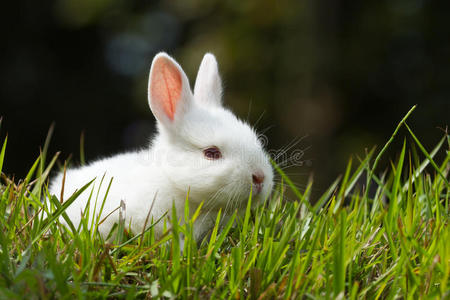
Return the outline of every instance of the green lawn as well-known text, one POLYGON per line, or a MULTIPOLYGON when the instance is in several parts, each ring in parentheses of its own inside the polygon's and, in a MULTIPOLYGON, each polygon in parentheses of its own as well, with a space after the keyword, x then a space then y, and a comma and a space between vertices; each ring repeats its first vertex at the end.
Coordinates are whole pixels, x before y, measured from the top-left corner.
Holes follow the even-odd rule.
MULTIPOLYGON (((412 109, 399 124, 389 141, 381 149, 370 151, 365 157, 351 159, 342 176, 332 183, 319 199, 311 199, 312 182, 303 190, 299 191, 284 173, 274 165, 284 184, 277 187, 271 199, 250 211, 250 200, 246 212, 232 217, 223 228, 215 227, 207 238, 199 245, 192 238, 193 219, 182 226, 168 220, 177 220, 184 216, 172 215, 162 220, 171 229, 159 239, 155 239, 152 228, 131 238, 124 230, 125 224, 120 224, 112 230, 117 233, 114 243, 102 240, 94 226, 89 228, 87 219, 80 228, 65 227, 56 220, 77 196, 75 195, 61 205, 54 196, 51 207, 43 207, 42 200, 46 197, 49 172, 57 158, 45 159, 48 140, 41 154, 24 179, 13 181, 2 173, 0 191, 0 299, 99 298, 212 298, 269 299, 280 298, 319 299, 346 298, 449 299, 450 252, 449 203, 450 136, 446 134, 434 148, 426 149, 405 122, 412 109), (378 163, 393 139, 406 139, 396 159, 383 166, 378 163), (283 193, 290 188, 296 197, 296 201, 286 201, 283 193), (400 127, 406 128, 407 136, 396 136, 400 127), (50 210, 48 219, 43 217, 42 209, 50 210), (181 233, 185 236, 184 244, 179 241, 181 233)), ((0 172, 8 150, 6 137, 0 140, 0 172)))

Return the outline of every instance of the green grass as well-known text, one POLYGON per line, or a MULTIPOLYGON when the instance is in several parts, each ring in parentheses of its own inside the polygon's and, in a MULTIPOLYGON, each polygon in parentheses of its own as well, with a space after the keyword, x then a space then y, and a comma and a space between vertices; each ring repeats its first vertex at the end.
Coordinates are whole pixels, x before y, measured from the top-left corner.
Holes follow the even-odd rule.
MULTIPOLYGON (((319 199, 311 199, 312 182, 304 191, 299 191, 284 173, 274 165, 285 184, 276 188, 272 198, 252 210, 250 198, 246 211, 240 215, 234 214, 228 223, 219 229, 219 216, 211 234, 201 243, 196 243, 192 236, 196 215, 183 225, 169 220, 180 220, 183 216, 172 215, 160 219, 171 229, 157 240, 152 228, 133 236, 127 235, 126 226, 122 221, 113 230, 117 233, 113 242, 104 241, 95 230, 102 220, 86 220, 76 229, 71 222, 67 228, 58 222, 58 216, 67 217, 63 211, 76 199, 78 193, 60 203, 56 195, 49 205, 42 201, 48 194, 47 188, 49 172, 54 166, 57 155, 47 163, 45 157, 48 141, 25 179, 15 182, 2 173, 0 189, 0 299, 98 298, 160 298, 323 299, 339 298, 360 299, 394 298, 407 299, 448 299, 450 295, 449 279, 450 271, 449 193, 448 173, 450 168, 450 137, 446 134, 430 152, 420 142, 406 123, 407 115, 399 124, 391 138, 380 152, 370 151, 365 158, 350 160, 343 176, 335 181, 319 199), (409 143, 404 142, 397 159, 382 167, 378 166, 381 158, 394 139, 402 139, 398 135, 400 127, 405 127, 409 143), (292 201, 285 200, 283 185, 292 190, 297 199, 292 201), (181 232, 185 236, 183 244, 180 240, 181 232), (370 184, 370 192, 365 189, 370 184)), ((7 138, 0 142, 0 173, 7 153, 7 138)), ((105 199, 97 199, 99 208, 105 199)), ((189 216, 188 205, 184 217, 189 216)))

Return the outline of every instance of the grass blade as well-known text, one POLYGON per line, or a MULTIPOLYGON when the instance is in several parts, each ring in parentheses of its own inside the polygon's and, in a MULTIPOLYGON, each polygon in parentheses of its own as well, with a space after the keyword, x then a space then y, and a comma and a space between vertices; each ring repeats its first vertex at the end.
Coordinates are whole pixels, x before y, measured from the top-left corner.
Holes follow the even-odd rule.
POLYGON ((0 174, 2 173, 2 169, 5 155, 7 142, 8 138, 8 136, 6 136, 4 141, 3 144, 2 148, 0 152, 0 174))
POLYGON ((74 193, 71 197, 64 202, 62 206, 58 209, 50 216, 46 219, 45 219, 43 223, 44 225, 41 229, 40 231, 34 238, 31 242, 27 249, 28 250, 41 238, 44 233, 46 233, 55 220, 59 218, 64 211, 78 198, 78 196, 86 190, 94 180, 91 180, 79 190, 74 193))
POLYGON ((413 132, 407 124, 405 122, 405 125, 407 129, 422 152, 424 154, 435 169, 436 171, 441 177, 445 183, 448 188, 449 186, 449 184, 447 179, 443 174, 440 169, 434 161, 430 154, 429 154, 417 138, 414 134, 413 132))

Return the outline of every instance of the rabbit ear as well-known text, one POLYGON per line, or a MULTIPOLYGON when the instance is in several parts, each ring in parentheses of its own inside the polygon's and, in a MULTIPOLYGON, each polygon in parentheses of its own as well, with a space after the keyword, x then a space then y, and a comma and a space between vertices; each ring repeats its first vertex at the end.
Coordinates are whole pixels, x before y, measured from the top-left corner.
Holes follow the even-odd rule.
POLYGON ((148 95, 150 107, 157 120, 164 125, 168 126, 181 118, 188 109, 193 97, 190 89, 189 82, 184 72, 177 62, 165 53, 158 53, 153 60, 149 78, 148 95))
POLYGON ((213 54, 207 52, 204 56, 199 69, 196 80, 194 90, 195 99, 201 103, 209 105, 222 106, 222 83, 219 75, 217 62, 213 54))

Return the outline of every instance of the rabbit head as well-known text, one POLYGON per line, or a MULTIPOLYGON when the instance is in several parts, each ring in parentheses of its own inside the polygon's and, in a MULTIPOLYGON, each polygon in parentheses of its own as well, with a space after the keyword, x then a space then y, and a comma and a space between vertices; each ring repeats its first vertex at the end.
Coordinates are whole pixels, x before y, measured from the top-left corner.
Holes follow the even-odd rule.
POLYGON ((189 189, 189 202, 201 202, 218 207, 224 207, 230 203, 236 207, 245 205, 251 190, 254 198, 263 200, 270 193, 273 183, 273 173, 268 156, 260 142, 256 133, 249 125, 239 119, 222 105, 222 86, 215 57, 211 54, 205 55, 200 66, 195 84, 194 93, 192 93, 187 76, 177 62, 165 53, 160 53, 154 58, 150 72, 148 95, 150 107, 157 120, 158 133, 152 143, 153 158, 173 191, 185 196, 189 189))

